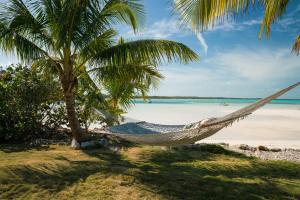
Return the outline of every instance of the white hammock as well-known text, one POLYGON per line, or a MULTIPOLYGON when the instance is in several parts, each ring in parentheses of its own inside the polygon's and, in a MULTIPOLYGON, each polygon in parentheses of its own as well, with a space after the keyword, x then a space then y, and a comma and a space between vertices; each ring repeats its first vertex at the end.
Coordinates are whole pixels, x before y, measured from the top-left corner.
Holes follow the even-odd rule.
POLYGON ((108 133, 129 141, 136 143, 155 145, 162 145, 167 146, 185 144, 190 144, 208 137, 216 133, 223 128, 229 126, 234 122, 244 118, 249 115, 253 112, 266 104, 272 100, 282 95, 288 91, 300 85, 300 82, 290 86, 268 97, 262 99, 250 105, 236 111, 223 117, 206 119, 192 124, 186 125, 164 125, 148 123, 146 122, 128 123, 111 127, 107 129, 108 133))

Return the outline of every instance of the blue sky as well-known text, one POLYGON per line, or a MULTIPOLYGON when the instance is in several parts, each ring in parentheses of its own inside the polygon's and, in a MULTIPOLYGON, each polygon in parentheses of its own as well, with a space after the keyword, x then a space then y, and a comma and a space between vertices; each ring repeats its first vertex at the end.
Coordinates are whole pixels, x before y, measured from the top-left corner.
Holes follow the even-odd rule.
MULTIPOLYGON (((232 20, 215 26, 213 30, 207 31, 201 34, 202 41, 200 42, 197 37, 187 31, 180 28, 174 15, 172 17, 170 5, 167 0, 145 0, 144 3, 147 15, 144 29, 136 36, 128 29, 122 29, 121 32, 124 37, 135 38, 153 38, 168 39, 182 42, 200 54, 201 60, 187 65, 182 65, 178 63, 174 63, 159 67, 165 78, 161 83, 158 89, 154 90, 151 94, 156 95, 181 95, 204 96, 247 97, 263 97, 290 84, 300 81, 300 57, 291 54, 291 47, 295 38, 300 32, 300 2, 295 0, 290 2, 287 11, 282 19, 272 26, 271 38, 267 39, 258 40, 258 34, 263 14, 262 9, 258 8, 251 9, 245 16, 241 16, 236 20, 232 20)), ((283 96, 289 98, 300 98, 300 87, 283 96)))
MULTIPOLYGON (((262 97, 296 82, 300 81, 300 57, 291 54, 291 47, 295 38, 300 32, 300 2, 296 0, 291 1, 283 18, 272 26, 271 38, 259 40, 258 33, 263 14, 263 11, 259 8, 252 9, 244 16, 239 17, 237 20, 231 20, 215 26, 214 29, 201 33, 197 37, 178 25, 176 18, 172 13, 169 0, 144 0, 146 15, 144 26, 136 36, 128 27, 120 27, 119 32, 124 38, 135 39, 146 38, 167 39, 181 42, 191 47, 194 51, 198 52, 201 58, 199 61, 185 65, 178 63, 173 63, 163 66, 158 67, 165 77, 161 82, 158 88, 152 91, 150 95, 165 95, 229 97, 262 97)), ((1 53, 0 56, 0 65, 4 66, 18 61, 14 58, 1 53)), ((283 96, 285 98, 300 98, 300 87, 283 96)))

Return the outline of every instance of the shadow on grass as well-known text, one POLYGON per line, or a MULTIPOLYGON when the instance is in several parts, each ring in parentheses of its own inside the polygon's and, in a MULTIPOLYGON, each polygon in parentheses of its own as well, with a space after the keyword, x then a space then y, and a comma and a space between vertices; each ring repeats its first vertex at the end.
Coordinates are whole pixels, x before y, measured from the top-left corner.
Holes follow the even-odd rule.
POLYGON ((163 151, 158 153, 152 154, 147 164, 143 165, 142 170, 137 178, 141 183, 154 191, 171 199, 300 199, 300 182, 300 165, 295 163, 281 162, 265 162, 254 158, 250 158, 238 153, 226 150, 218 146, 209 145, 193 149, 193 148, 174 149, 171 151, 163 151), (219 155, 225 155, 237 160, 220 160, 219 155), (297 190, 297 194, 290 194, 287 188, 297 190), (281 188, 282 184, 286 186, 281 188))
MULTIPOLYGON (((71 160, 67 157, 59 155, 54 158, 55 162, 51 163, 44 164, 40 164, 37 166, 24 165, 10 166, 2 169, 2 173, 0 170, 0 184, 8 184, 12 185, 16 184, 27 185, 34 185, 52 192, 58 192, 63 190, 67 187, 72 185, 79 181, 85 181, 87 177, 96 173, 105 173, 103 174, 111 173, 122 174, 125 169, 132 167, 128 161, 122 160, 118 154, 114 154, 110 152, 106 151, 101 151, 100 154, 98 149, 97 159, 93 160, 71 160), (6 174, 5 178, 1 177, 1 173, 6 174)), ((90 154, 93 154, 97 151, 90 150, 89 151, 90 154)))
POLYGON ((6 153, 21 152, 32 150, 36 150, 40 151, 45 150, 51 150, 52 148, 48 145, 37 145, 31 146, 27 144, 0 144, 0 151, 2 151, 6 153))
POLYGON ((94 159, 90 160, 79 160, 73 161, 64 156, 58 156, 54 159, 59 162, 51 165, 46 164, 41 167, 21 166, 10 167, 4 170, 7 178, 0 178, 0 185, 11 184, 9 185, 28 184, 34 185, 55 193, 64 190, 65 187, 70 186, 78 182, 79 180, 84 181, 91 175, 98 173, 109 175, 121 174, 135 178, 134 184, 138 184, 140 189, 149 191, 159 194, 167 199, 280 199, 300 199, 300 180, 300 164, 284 162, 266 162, 246 157, 240 154, 226 150, 220 147, 212 146, 205 146, 197 148, 174 148, 170 150, 155 150, 145 153, 142 158, 134 161, 126 159, 121 155, 110 152, 106 150, 99 150, 93 149, 84 151, 85 154, 94 159), (59 161, 67 163, 67 165, 60 165, 59 161))

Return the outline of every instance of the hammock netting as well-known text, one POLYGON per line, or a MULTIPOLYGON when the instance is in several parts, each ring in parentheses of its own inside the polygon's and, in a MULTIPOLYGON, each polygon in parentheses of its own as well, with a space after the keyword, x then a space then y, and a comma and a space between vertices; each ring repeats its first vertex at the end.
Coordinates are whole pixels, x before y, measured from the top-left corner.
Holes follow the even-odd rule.
POLYGON ((206 138, 216 133, 220 130, 226 127, 239 120, 243 119, 261 107, 292 89, 300 85, 300 82, 290 86, 268 97, 262 99, 256 102, 234 112, 222 117, 205 119, 192 124, 182 125, 167 125, 155 124, 146 122, 128 123, 111 127, 107 129, 107 133, 111 134, 131 142, 144 144, 155 145, 171 146, 173 145, 190 144, 206 138))

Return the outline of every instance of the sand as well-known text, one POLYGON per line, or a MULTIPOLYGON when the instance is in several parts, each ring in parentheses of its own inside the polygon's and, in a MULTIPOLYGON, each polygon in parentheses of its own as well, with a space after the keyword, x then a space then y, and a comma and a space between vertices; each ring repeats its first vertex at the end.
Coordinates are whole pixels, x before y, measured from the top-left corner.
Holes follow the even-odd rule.
MULTIPOLYGON (((231 145, 242 144, 246 144, 254 146, 263 145, 270 147, 287 148, 291 148, 300 149, 300 105, 271 104, 264 107, 257 111, 247 118, 235 124, 231 127, 222 130, 209 138, 208 138, 200 142, 213 143, 225 142, 231 145)), ((232 104, 228 106, 224 106, 217 104, 146 104, 137 104, 131 108, 125 116, 131 118, 154 123, 169 124, 184 124, 198 121, 205 118, 222 116, 234 111, 246 105, 247 104, 232 104)))

